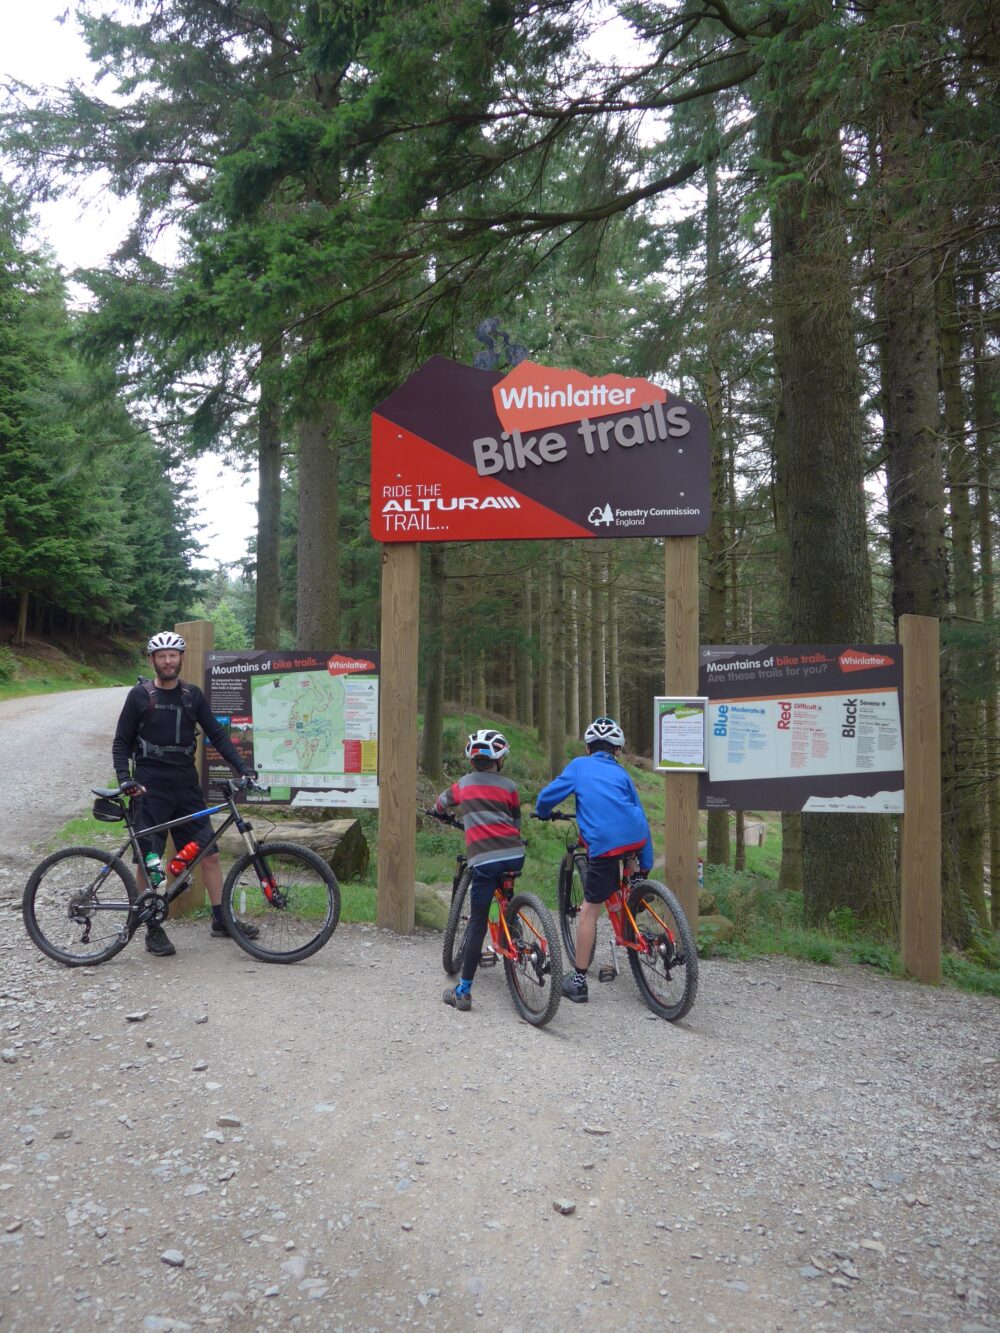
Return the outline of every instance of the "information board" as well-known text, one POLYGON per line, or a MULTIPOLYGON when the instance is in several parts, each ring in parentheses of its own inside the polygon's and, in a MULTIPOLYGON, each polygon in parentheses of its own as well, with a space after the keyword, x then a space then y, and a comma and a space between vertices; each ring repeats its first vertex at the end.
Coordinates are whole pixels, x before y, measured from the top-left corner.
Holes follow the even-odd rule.
MULTIPOLYGON (((271 801, 298 807, 368 808, 378 806, 378 733, 379 699, 378 656, 375 652, 289 651, 207 652, 204 690, 211 710, 226 729, 246 764, 258 770, 260 783, 271 788, 271 801)), ((207 781, 216 782, 232 776, 229 767, 211 746, 206 746, 207 781)))
POLYGON ((700 806, 711 809, 903 813, 903 757, 900 700, 903 650, 897 645, 831 645, 807 646, 770 645, 701 648, 699 684, 708 701, 708 774, 700 782, 700 806))
POLYGON ((703 772, 706 768, 706 724, 708 699, 701 697, 655 697, 654 702, 654 768, 666 772, 703 772))

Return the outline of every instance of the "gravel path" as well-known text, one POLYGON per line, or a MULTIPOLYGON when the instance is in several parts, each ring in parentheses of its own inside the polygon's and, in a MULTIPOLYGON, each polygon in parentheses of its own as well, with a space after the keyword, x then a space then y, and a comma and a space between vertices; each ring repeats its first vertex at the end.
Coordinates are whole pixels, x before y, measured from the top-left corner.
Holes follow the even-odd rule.
MULTIPOLYGON (((25 937, 10 889, 0 890, 0 1215, 0 1329, 373 1329, 686 1328, 748 1330, 1000 1330, 1000 1073, 997 1001, 904 984, 862 968, 823 969, 784 961, 704 963, 697 1005, 683 1025, 669 1026, 646 1012, 628 974, 593 990, 589 1006, 564 1005, 541 1033, 517 1022, 499 970, 480 976, 471 1015, 441 1005, 440 936, 396 937, 369 927, 342 926, 318 957, 289 969, 259 965, 197 923, 170 927, 179 955, 153 960, 136 943, 103 968, 66 971, 37 955, 25 937)), ((51 824, 45 710, 30 714, 37 740, 34 776, 15 769, 15 801, 51 824)), ((107 726, 100 734, 82 787, 106 767, 107 726)), ((67 748, 62 695, 48 742, 67 748)), ((0 708, 0 737, 23 724, 23 712, 0 708)))

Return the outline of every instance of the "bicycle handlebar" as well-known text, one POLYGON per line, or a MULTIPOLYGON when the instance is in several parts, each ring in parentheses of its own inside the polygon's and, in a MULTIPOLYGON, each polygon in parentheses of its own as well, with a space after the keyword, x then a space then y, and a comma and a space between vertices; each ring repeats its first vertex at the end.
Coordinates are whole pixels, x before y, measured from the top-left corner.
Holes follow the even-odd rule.
POLYGON ((464 831, 464 825, 450 814, 438 812, 431 808, 424 810, 425 815, 464 831))
MULTIPOLYGON (((248 775, 241 775, 237 778, 228 780, 221 784, 223 790, 234 796, 244 791, 269 794, 270 788, 259 783, 255 778, 248 775)), ((120 797, 128 799, 145 795, 148 788, 132 780, 121 785, 109 793, 111 798, 120 797)))
POLYGON ((555 810, 546 815, 541 815, 536 812, 532 813, 531 818, 537 819, 543 822, 573 822, 576 817, 560 811, 555 810))

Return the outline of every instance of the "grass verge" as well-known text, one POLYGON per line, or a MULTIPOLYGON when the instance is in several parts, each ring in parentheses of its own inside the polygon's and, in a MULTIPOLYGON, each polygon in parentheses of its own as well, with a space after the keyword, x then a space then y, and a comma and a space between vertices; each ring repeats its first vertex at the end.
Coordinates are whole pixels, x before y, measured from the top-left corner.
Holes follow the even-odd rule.
MULTIPOLYGON (((780 838, 770 834, 763 848, 748 849, 747 870, 739 873, 727 867, 707 867, 707 886, 717 899, 718 910, 734 923, 734 938, 728 942, 711 942, 699 947, 700 955, 746 959, 777 954, 829 967, 850 963, 871 966, 884 973, 902 979, 905 975, 898 949, 886 941, 864 933, 849 908, 835 911, 827 929, 812 928, 803 923, 801 894, 779 891, 776 876, 780 863, 780 838)), ((1000 942, 991 934, 977 932, 970 954, 946 953, 941 961, 944 983, 968 992, 1000 997, 1000 942)))

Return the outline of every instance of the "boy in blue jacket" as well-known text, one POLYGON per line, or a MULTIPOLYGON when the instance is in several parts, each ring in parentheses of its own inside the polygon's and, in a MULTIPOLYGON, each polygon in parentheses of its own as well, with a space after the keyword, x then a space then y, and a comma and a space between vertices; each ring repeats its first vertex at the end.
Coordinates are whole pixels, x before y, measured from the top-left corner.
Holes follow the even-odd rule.
POLYGON ((616 757, 624 744, 624 732, 612 718, 598 717, 587 728, 583 737, 589 754, 572 760, 538 795, 535 805, 536 816, 544 820, 561 801, 572 794, 575 798, 577 823, 588 853, 588 867, 584 887, 585 900, 577 920, 576 945, 577 970, 563 977, 563 995, 578 1004, 588 1000, 587 969, 594 949, 597 922, 604 903, 620 886, 620 859, 633 853, 638 856, 640 872, 647 875, 653 864, 653 844, 648 822, 631 776, 619 764, 616 757))

